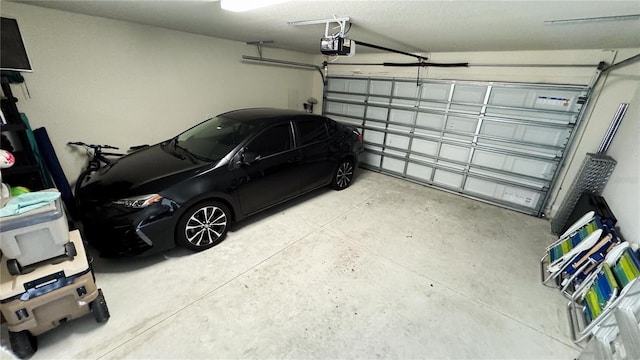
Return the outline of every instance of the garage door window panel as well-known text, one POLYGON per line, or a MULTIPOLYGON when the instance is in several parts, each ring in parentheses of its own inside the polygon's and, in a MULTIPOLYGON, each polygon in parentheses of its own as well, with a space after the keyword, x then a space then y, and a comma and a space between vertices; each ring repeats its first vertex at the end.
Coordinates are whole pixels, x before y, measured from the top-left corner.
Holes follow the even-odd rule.
POLYGON ((366 116, 367 119, 386 121, 388 116, 388 109, 386 108, 371 106, 370 105, 367 109, 366 116))
POLYGON ((440 130, 444 127, 445 117, 443 114, 439 114, 419 112, 416 119, 416 130, 420 129, 429 130, 440 130))
POLYGON ((438 146, 438 142, 421 139, 414 138, 411 145, 411 149, 413 153, 430 155, 435 156, 437 152, 438 146))
POLYGON ((444 102, 441 104, 445 105, 444 101, 445 102, 448 100, 451 89, 451 85, 448 83, 440 83, 442 84, 434 83, 425 83, 421 85, 420 98, 426 100, 434 100, 444 102))
MULTIPOLYGON (((396 82, 393 90, 393 94, 394 98, 409 98, 414 99, 418 97, 418 91, 421 87, 416 86, 415 82, 396 82)), ((413 101, 415 104, 415 100, 410 100, 413 101)))

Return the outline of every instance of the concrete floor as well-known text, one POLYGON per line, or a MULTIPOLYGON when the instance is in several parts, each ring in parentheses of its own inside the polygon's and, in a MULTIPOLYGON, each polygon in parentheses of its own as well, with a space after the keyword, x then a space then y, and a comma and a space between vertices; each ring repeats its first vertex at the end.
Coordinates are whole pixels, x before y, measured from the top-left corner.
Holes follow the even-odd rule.
POLYGON ((563 298, 557 291, 540 285, 538 263, 546 245, 552 241, 549 222, 362 169, 352 187, 339 193, 325 188, 237 224, 222 244, 202 253, 190 253, 179 248, 157 257, 116 260, 95 259, 96 284, 103 289, 112 317, 106 324, 97 324, 91 315, 72 321, 38 337, 40 348, 33 359, 266 358, 333 358, 572 359, 580 352, 570 341, 563 298))

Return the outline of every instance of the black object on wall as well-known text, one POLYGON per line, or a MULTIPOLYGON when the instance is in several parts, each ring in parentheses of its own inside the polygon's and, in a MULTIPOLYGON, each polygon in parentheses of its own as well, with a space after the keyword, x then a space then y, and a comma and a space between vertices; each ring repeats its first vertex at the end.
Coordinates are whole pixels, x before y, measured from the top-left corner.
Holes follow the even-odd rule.
POLYGON ((17 20, 8 18, 2 17, 0 19, 0 67, 2 70, 23 71, 32 71, 31 65, 29 59, 18 25, 17 20))

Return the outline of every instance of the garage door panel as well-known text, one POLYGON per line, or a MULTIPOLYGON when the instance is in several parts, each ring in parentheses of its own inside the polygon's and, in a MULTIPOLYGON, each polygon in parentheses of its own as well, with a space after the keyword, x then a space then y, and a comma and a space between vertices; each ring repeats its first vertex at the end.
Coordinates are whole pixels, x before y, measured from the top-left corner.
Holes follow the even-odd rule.
POLYGON ((515 187, 511 186, 505 186, 504 191, 501 197, 502 200, 518 205, 528 207, 533 209, 537 207, 541 199, 541 193, 530 190, 515 187))
POLYGON ((420 139, 414 138, 411 145, 411 151, 429 155, 436 155, 438 148, 438 142, 420 139))
POLYGON ((381 155, 368 152, 364 154, 362 161, 365 164, 367 164, 377 168, 380 166, 381 159, 381 155))
POLYGON ((391 101, 391 105, 398 107, 403 107, 414 109, 416 104, 416 100, 406 99, 392 99, 391 101))
POLYGON ((420 181, 429 182, 431 178, 434 168, 420 164, 413 163, 409 162, 407 166, 406 175, 420 181))
POLYGON ((370 83, 370 88, 369 93, 375 95, 391 95, 392 84, 393 83, 388 81, 382 80, 372 80, 370 83))
POLYGON ((476 150, 472 160, 472 164, 493 168, 499 170, 508 170, 507 160, 509 156, 504 154, 484 151, 480 150, 476 150))
POLYGON ((382 147, 375 146, 368 144, 365 146, 365 150, 363 154, 361 159, 362 163, 367 165, 373 168, 379 169, 382 159, 382 147))
POLYGON ((369 106, 367 109, 366 113, 366 117, 369 119, 380 120, 386 121, 387 119, 388 113, 388 109, 386 108, 377 107, 369 106))
POLYGON ((446 159, 457 161, 464 162, 468 161, 469 154, 471 149, 467 147, 458 146, 447 144, 442 144, 440 152, 440 157, 446 159))
POLYGON ((410 137, 406 136, 399 135, 393 134, 387 134, 387 136, 385 144, 392 147, 402 149, 408 150, 409 149, 410 137))
POLYGON ((451 85, 447 83, 443 83, 439 84, 435 83, 431 83, 427 84, 422 84, 420 92, 421 92, 421 99, 435 100, 442 101, 447 101, 451 90, 451 85))
POLYGON ((402 174, 404 173, 405 161, 397 159, 387 156, 385 156, 382 161, 382 169, 390 171, 395 173, 402 174))
POLYGON ((417 115, 416 124, 417 126, 429 128, 434 129, 442 129, 444 124, 445 119, 445 115, 426 113, 418 113, 417 115))
POLYGON ((476 150, 472 160, 472 165, 495 169, 538 178, 550 180, 555 170, 557 163, 553 161, 545 161, 526 158, 503 154, 489 152, 481 150, 476 150))
POLYGON ((342 103, 330 102, 327 107, 327 111, 338 114, 347 115, 355 117, 364 117, 365 113, 365 106, 361 105, 358 105, 342 103))
POLYGON ((450 107, 450 111, 455 112, 473 115, 479 116, 483 107, 480 105, 468 105, 452 104, 450 107))
POLYGON ((445 159, 439 159, 436 161, 436 165, 443 168, 452 170, 454 172, 461 172, 463 171, 465 167, 459 163, 452 162, 445 159))
POLYGON ((488 107, 486 111, 486 117, 501 119, 514 120, 524 122, 530 122, 535 125, 536 124, 564 125, 575 123, 577 114, 573 113, 547 112, 542 113, 534 110, 522 110, 495 108, 488 107))
POLYGON ((485 121, 480 131, 481 135, 503 138, 509 140, 519 140, 525 142, 543 145, 554 146, 564 146, 570 134, 569 128, 558 128, 544 127, 529 125, 485 121))
POLYGON ((447 130, 453 130, 461 132, 465 132, 473 134, 475 131, 477 124, 477 119, 466 118, 453 116, 449 116, 447 120, 446 127, 447 130))
POLYGON ((418 96, 418 92, 419 88, 414 82, 396 82, 395 86, 393 90, 393 97, 415 98, 418 96))
POLYGON ((551 161, 547 162, 530 159, 520 158, 514 157, 512 167, 511 165, 510 171, 521 174, 534 177, 550 180, 555 172, 557 167, 557 163, 551 161))
POLYGON ((374 144, 383 145, 384 141, 385 133, 381 131, 375 131, 370 129, 366 129, 364 132, 363 136, 363 140, 370 143, 374 144))
POLYGON ((451 141, 460 144, 464 144, 470 146, 473 140, 473 135, 464 135, 449 133, 445 133, 443 137, 443 140, 451 141))
POLYGON ((575 112, 579 110, 579 105, 578 100, 581 94, 575 91, 567 91, 555 89, 542 89, 498 87, 492 90, 489 100, 489 105, 516 107, 528 108, 558 111, 575 112))
POLYGON ((421 100, 423 101, 420 101, 418 106, 420 109, 444 112, 447 108, 447 104, 442 102, 437 102, 427 101, 421 100))
POLYGON ((364 101, 368 98, 366 97, 368 96, 360 94, 338 93, 334 93, 336 94, 332 94, 331 99, 341 101, 353 102, 357 102, 359 103, 364 101))
POLYGON ((375 105, 388 106, 390 99, 387 97, 377 97, 369 96, 366 101, 370 105, 375 105))
POLYGON ((454 191, 534 215, 540 215, 556 178, 558 169, 579 118, 582 99, 590 90, 585 86, 541 84, 491 83, 438 80, 418 80, 419 86, 412 79, 372 79, 348 77, 329 77, 325 92, 324 112, 337 120, 363 129, 365 148, 363 166, 454 191))
POLYGON ((485 122, 482 127, 480 133, 484 135, 495 136, 510 139, 515 139, 517 131, 517 124, 499 123, 485 122))
POLYGON ((463 85, 456 85, 453 93, 452 102, 457 103, 461 103, 482 104, 487 90, 487 86, 463 85))
POLYGON ((414 114, 416 114, 412 111, 407 111, 405 110, 391 109, 389 119, 391 122, 404 124, 408 125, 412 125, 413 123, 414 114))
POLYGON ((433 167, 435 166, 435 158, 430 156, 431 155, 423 154, 410 153, 409 156, 410 161, 412 161, 418 164, 421 164, 426 166, 433 167))
POLYGON ((528 142, 560 147, 565 145, 568 140, 570 134, 567 129, 559 129, 536 127, 531 126, 523 127, 522 140, 528 142))
POLYGON ((433 182, 450 189, 456 189, 460 188, 462 182, 463 176, 460 174, 440 169, 436 169, 434 175, 433 182))
POLYGON ((540 192, 493 182, 478 178, 468 177, 465 187, 465 190, 471 193, 475 193, 483 196, 483 198, 490 199, 495 199, 497 202, 515 206, 533 209, 537 208, 542 197, 540 192))
POLYGON ((359 79, 333 79, 328 85, 328 90, 334 92, 340 92, 359 93, 363 94, 367 93, 367 80, 359 79))
POLYGON ((392 149, 387 147, 387 148, 384 149, 384 154, 387 155, 388 155, 393 158, 400 158, 404 159, 406 157, 407 153, 407 152, 402 150, 396 149, 392 149))
POLYGON ((534 95, 530 89, 504 88, 497 88, 492 91, 488 103, 491 105, 503 106, 524 107, 531 107, 534 101, 534 95))
POLYGON ((527 188, 534 189, 542 189, 547 181, 540 179, 540 180, 523 176, 522 174, 508 173, 504 172, 499 174, 488 169, 481 169, 471 168, 469 172, 469 177, 479 177, 487 179, 495 179, 497 183, 500 181, 527 188))
POLYGON ((395 132, 398 132, 407 134, 407 135, 411 133, 412 127, 410 126, 406 126, 395 124, 389 124, 388 126, 388 130, 395 132))
POLYGON ((556 148, 548 148, 535 145, 524 144, 487 139, 479 138, 477 143, 480 148, 486 148, 498 151, 507 152, 514 152, 520 154, 529 155, 551 160, 560 156, 561 157, 562 149, 556 148))

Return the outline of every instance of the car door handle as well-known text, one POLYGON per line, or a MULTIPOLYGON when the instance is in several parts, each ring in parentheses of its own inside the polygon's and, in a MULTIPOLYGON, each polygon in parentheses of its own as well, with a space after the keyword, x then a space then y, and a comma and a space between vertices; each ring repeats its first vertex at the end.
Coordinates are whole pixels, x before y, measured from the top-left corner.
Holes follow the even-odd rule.
POLYGON ((300 156, 295 156, 288 159, 289 164, 290 163, 300 162, 299 161, 303 158, 300 156))

